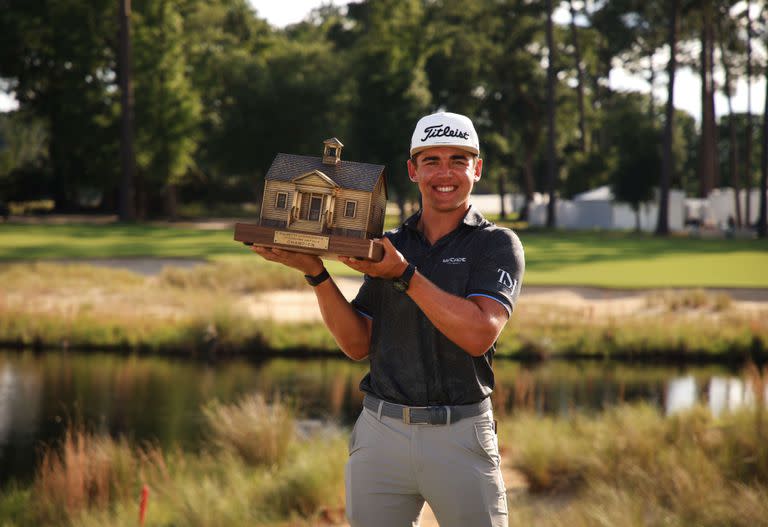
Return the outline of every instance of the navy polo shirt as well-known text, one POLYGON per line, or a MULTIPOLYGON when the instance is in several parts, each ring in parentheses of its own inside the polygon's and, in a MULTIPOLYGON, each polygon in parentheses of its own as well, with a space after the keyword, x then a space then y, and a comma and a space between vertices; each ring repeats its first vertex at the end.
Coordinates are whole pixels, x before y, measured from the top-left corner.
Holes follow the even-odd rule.
MULTIPOLYGON (((391 280, 366 276, 363 285, 352 303, 359 312, 372 320, 372 335, 369 353, 370 371, 361 381, 360 390, 390 402, 417 406, 470 404, 479 402, 489 396, 494 386, 492 363, 496 343, 482 356, 474 358, 439 332, 409 296, 394 289, 391 280)), ((485 296, 498 302, 511 313, 519 296, 524 268, 523 246, 514 232, 487 221, 474 207, 470 207, 462 222, 455 230, 431 245, 417 228, 420 212, 411 217, 400 227, 385 234, 410 263, 416 266, 420 273, 446 292, 462 297, 485 296)))

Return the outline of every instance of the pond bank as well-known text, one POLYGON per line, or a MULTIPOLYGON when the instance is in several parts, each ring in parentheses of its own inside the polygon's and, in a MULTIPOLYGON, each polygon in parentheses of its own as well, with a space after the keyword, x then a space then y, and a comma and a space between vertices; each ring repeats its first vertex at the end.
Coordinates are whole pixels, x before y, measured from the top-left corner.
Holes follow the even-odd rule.
MULTIPOLYGON (((281 269, 256 267, 252 261, 233 261, 179 268, 164 268, 159 274, 146 276, 120 269, 45 263, 0 267, 0 345, 10 348, 104 350, 196 356, 206 358, 284 354, 294 356, 339 355, 337 346, 323 324, 312 291, 297 274, 281 269)), ((699 290, 620 291, 578 287, 536 288, 526 288, 513 316, 497 343, 497 355, 533 361, 556 357, 643 360, 741 362, 746 359, 765 360, 768 341, 768 291, 753 290, 730 293, 699 290)), ((353 299, 361 280, 341 277, 337 282, 346 298, 353 299)))

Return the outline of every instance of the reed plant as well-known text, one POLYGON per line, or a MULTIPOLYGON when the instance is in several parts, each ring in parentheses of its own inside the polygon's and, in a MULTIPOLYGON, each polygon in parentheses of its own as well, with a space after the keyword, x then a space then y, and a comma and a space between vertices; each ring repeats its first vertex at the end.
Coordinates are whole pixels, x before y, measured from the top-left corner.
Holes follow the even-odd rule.
POLYGON ((533 525, 594 526, 625 525, 634 526, 679 525, 716 526, 721 525, 768 526, 768 480, 765 467, 756 460, 765 459, 768 449, 757 423, 765 417, 765 408, 757 406, 716 418, 704 407, 666 417, 647 405, 617 407, 596 417, 580 416, 567 420, 526 415, 506 421, 502 427, 502 444, 507 444, 512 462, 529 480, 531 495, 521 498, 511 506, 510 524, 533 525))
MULTIPOLYGON (((751 366, 752 406, 716 417, 703 407, 667 416, 647 405, 625 405, 594 415, 576 414, 570 418, 544 417, 525 412, 502 420, 499 435, 504 455, 529 483, 528 492, 515 494, 510 503, 510 525, 579 527, 606 526, 715 526, 768 527, 768 448, 763 429, 767 414, 763 397, 768 386, 766 371, 751 366)), ((296 422, 293 411, 277 399, 269 405, 263 398, 248 396, 230 406, 214 402, 201 409, 211 431, 208 444, 199 452, 137 448, 122 440, 92 434, 72 427, 60 444, 45 448, 39 471, 29 489, 14 489, 0 496, 0 525, 134 526, 137 521, 139 491, 143 484, 151 487, 147 525, 181 525, 199 527, 254 525, 314 525, 330 511, 338 512, 343 503, 343 467, 347 454, 345 434, 329 429, 305 439, 295 434, 296 422), (280 431, 264 439, 265 429, 269 424, 280 431), (288 444, 283 453, 276 453, 275 442, 288 444)))
POLYGON ((207 425, 211 432, 212 442, 222 449, 238 456, 248 464, 272 466, 283 464, 296 439, 294 411, 278 399, 270 405, 260 393, 245 397, 233 405, 223 405, 216 401, 211 402, 203 411, 207 425))
POLYGON ((68 429, 59 445, 45 449, 33 485, 34 500, 32 504, 32 516, 42 524, 62 524, 89 509, 103 509, 130 498, 138 492, 140 479, 150 474, 165 473, 163 454, 157 448, 135 449, 123 439, 115 440, 105 436, 95 435, 76 425, 68 429))
POLYGON ((10 489, 8 493, 0 495, 0 526, 69 525, 76 527, 136 526, 138 517, 139 495, 144 484, 150 489, 147 516, 148 525, 180 525, 196 527, 233 527, 247 525, 314 524, 313 520, 328 510, 339 511, 343 504, 343 468, 347 452, 345 435, 336 429, 326 429, 310 437, 300 438, 296 435, 297 424, 293 410, 278 399, 269 404, 259 396, 247 396, 232 405, 211 403, 202 409, 204 420, 211 429, 208 443, 198 452, 132 446, 125 439, 93 434, 78 426, 71 426, 60 443, 43 448, 42 459, 31 487, 10 489))
POLYGON ((676 290, 662 290, 653 292, 646 295, 646 303, 648 307, 660 307, 668 311, 695 310, 724 311, 730 309, 733 304, 731 296, 723 292, 709 292, 699 288, 694 289, 676 290))

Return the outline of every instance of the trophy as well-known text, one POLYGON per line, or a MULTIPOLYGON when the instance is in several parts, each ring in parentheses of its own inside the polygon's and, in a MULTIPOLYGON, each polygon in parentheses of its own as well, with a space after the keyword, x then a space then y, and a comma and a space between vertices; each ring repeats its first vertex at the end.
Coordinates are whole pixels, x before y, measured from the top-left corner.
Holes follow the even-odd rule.
POLYGON ((387 197, 385 167, 380 165, 342 160, 341 153, 344 145, 335 137, 324 141, 323 156, 319 157, 278 153, 265 176, 265 186, 258 224, 235 223, 234 239, 246 244, 278 248, 328 257, 345 256, 377 261, 381 260, 384 252, 382 244, 372 240, 382 236, 387 197))

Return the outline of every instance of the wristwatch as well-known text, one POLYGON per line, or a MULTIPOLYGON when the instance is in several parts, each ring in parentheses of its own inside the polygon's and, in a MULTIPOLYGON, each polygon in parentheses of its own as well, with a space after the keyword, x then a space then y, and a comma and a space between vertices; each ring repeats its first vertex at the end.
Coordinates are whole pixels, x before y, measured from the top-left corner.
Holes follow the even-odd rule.
POLYGON ((310 286, 315 287, 331 277, 330 276, 326 268, 322 268, 324 269, 318 274, 314 276, 308 275, 304 275, 305 279, 310 286))
POLYGON ((400 292, 405 292, 408 290, 410 282, 416 270, 415 266, 409 263, 406 269, 401 276, 393 279, 393 285, 394 289, 400 292))

